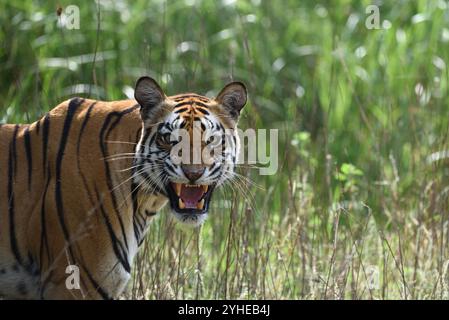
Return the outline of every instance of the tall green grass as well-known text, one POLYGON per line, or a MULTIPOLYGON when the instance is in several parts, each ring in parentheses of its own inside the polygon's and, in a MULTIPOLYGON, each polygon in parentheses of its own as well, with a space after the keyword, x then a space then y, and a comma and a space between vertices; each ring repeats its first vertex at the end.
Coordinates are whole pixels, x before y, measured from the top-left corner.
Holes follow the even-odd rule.
POLYGON ((75 95, 109 100, 129 97, 135 80, 142 75, 151 75, 161 83, 168 94, 189 91, 213 95, 230 79, 242 80, 248 85, 250 99, 241 118, 240 128, 279 128, 279 172, 272 176, 259 176, 258 170, 244 166, 239 170, 243 180, 226 188, 215 199, 210 218, 200 230, 183 230, 164 212, 154 224, 136 261, 133 280, 124 298, 172 298, 379 299, 448 299, 448 212, 448 197, 449 45, 449 2, 441 0, 430 1, 422 0, 378 1, 381 22, 390 27, 376 30, 365 28, 366 8, 372 1, 228 1, 101 1, 97 3, 62 1, 25 1, 21 3, 0 0, 0 122, 28 122, 34 120, 63 100, 75 95), (79 5, 81 11, 80 30, 70 30, 58 26, 57 6, 79 5))

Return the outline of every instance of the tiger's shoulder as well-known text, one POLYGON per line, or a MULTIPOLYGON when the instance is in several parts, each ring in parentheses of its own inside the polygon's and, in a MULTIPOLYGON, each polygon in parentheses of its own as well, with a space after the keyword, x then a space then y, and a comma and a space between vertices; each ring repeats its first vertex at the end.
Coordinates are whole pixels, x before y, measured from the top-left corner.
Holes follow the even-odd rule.
MULTIPOLYGON (((54 118, 59 118, 69 116, 76 115, 75 120, 82 118, 84 112, 89 112, 89 116, 100 117, 106 117, 110 114, 115 114, 130 113, 137 110, 139 106, 135 100, 125 100, 107 101, 88 99, 77 97, 69 99, 62 102, 48 112, 48 116, 54 118)), ((138 111, 133 114, 139 119, 138 111)))

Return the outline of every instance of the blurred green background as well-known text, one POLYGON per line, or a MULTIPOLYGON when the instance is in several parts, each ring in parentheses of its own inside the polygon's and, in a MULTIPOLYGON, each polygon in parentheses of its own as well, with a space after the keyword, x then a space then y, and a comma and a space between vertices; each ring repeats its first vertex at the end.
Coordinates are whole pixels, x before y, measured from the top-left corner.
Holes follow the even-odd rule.
POLYGON ((448 251, 449 165, 448 135, 449 107, 448 83, 449 39, 449 2, 441 0, 357 1, 265 1, 205 0, 161 1, 29 1, 15 2, 0 0, 0 122, 31 122, 68 97, 79 96, 110 100, 132 97, 134 83, 142 74, 156 78, 168 94, 191 91, 214 96, 229 80, 241 80, 247 84, 250 100, 242 115, 240 128, 279 128, 279 170, 275 176, 260 176, 257 169, 242 166, 240 178, 215 198, 210 220, 199 230, 182 230, 165 214, 155 222, 137 259, 132 283, 123 298, 217 298, 334 299, 449 298, 448 251), (80 10, 80 29, 66 29, 65 7, 76 4, 80 10), (379 29, 367 28, 366 21, 371 19, 367 7, 372 4, 379 6, 379 29))

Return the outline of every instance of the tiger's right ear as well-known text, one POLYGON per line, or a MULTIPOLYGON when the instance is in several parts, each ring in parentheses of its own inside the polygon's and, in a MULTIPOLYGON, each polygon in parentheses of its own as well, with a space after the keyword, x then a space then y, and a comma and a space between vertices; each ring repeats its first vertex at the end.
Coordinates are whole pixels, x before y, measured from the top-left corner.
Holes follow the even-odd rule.
POLYGON ((150 115, 154 108, 161 104, 166 98, 165 94, 157 82, 153 79, 147 76, 145 76, 138 79, 136 83, 134 94, 135 98, 142 108, 141 112, 144 118, 148 117, 150 115))

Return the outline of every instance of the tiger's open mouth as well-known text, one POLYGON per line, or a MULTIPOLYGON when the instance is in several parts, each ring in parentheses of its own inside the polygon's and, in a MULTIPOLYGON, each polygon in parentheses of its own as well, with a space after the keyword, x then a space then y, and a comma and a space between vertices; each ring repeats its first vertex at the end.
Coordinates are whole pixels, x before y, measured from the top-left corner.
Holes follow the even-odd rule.
POLYGON ((194 185, 178 183, 171 182, 168 187, 169 191, 168 193, 172 209, 179 213, 188 214, 203 214, 208 212, 209 204, 214 187, 214 185, 194 185))

